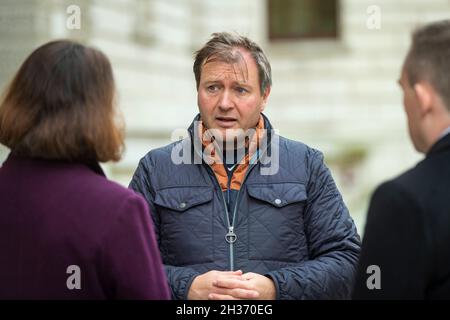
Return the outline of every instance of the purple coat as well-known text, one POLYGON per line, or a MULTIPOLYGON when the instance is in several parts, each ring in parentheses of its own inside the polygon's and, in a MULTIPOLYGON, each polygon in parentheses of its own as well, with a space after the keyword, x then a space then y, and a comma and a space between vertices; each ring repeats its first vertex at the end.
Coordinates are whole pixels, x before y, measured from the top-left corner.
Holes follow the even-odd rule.
POLYGON ((106 179, 100 167, 67 162, 31 159, 10 155, 0 169, 0 299, 170 299, 169 291, 147 206, 143 199, 132 191, 106 179))

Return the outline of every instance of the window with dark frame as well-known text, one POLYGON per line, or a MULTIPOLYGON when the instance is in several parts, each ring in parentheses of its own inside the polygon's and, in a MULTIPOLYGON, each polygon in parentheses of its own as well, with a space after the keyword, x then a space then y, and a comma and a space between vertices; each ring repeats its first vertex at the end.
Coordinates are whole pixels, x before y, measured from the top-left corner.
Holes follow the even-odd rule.
POLYGON ((268 15, 269 39, 274 40, 312 38, 338 38, 338 26, 339 0, 268 0, 268 15))

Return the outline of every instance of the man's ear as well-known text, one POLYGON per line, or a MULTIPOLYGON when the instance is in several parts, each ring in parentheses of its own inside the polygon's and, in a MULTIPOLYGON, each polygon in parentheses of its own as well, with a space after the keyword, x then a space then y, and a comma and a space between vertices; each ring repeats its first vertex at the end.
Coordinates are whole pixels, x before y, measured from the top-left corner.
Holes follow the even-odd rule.
POLYGON ((268 98, 270 94, 271 88, 272 87, 268 86, 265 89, 265 90, 262 97, 263 99, 260 112, 264 111, 267 101, 268 98))
POLYGON ((433 101, 435 97, 435 93, 436 94, 434 90, 428 83, 424 82, 419 82, 414 85, 413 89, 417 98, 420 110, 421 115, 428 113, 431 109, 433 105, 433 101))

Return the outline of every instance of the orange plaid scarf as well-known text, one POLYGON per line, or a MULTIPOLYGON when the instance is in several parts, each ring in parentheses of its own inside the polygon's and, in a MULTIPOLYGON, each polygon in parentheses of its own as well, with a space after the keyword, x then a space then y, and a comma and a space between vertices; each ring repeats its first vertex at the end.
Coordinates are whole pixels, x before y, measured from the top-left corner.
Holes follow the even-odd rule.
MULTIPOLYGON (((203 122, 199 121, 199 132, 202 136, 200 137, 203 146, 206 152, 205 160, 210 166, 215 174, 218 181, 221 187, 222 191, 226 191, 228 187, 228 176, 221 157, 221 152, 216 142, 211 141, 211 135, 206 134, 207 128, 203 127, 203 122)), ((248 150, 243 159, 239 161, 237 168, 235 169, 231 178, 230 188, 236 190, 240 189, 244 179, 247 170, 249 166, 250 160, 258 148, 259 144, 265 133, 264 128, 264 120, 262 116, 260 116, 255 132, 252 137, 250 142, 248 143, 248 150)))

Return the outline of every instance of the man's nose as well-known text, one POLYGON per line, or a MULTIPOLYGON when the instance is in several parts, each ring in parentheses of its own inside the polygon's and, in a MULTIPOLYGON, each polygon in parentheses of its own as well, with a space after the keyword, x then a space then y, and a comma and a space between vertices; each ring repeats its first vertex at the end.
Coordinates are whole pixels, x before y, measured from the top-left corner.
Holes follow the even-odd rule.
POLYGON ((233 97, 232 96, 228 90, 224 90, 221 95, 219 101, 219 108, 223 110, 224 111, 231 109, 234 107, 233 97))

